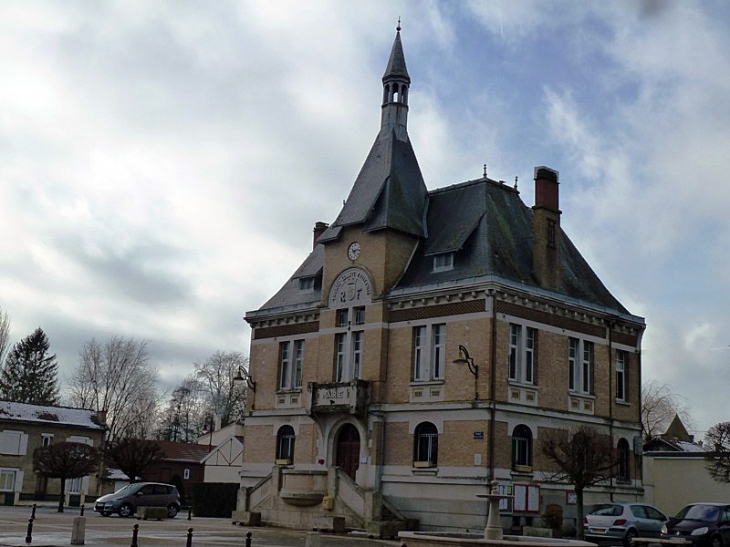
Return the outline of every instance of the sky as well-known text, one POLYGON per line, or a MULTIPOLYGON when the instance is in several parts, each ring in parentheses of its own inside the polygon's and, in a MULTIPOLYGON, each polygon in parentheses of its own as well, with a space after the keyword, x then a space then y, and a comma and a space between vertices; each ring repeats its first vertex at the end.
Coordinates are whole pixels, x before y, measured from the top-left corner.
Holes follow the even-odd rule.
POLYGON ((411 80, 409 133, 429 190, 481 177, 486 163, 490 178, 518 183, 524 203, 533 205, 533 167, 544 164, 560 172, 562 227, 614 295, 647 325, 643 341, 643 380, 663 383, 688 407, 695 435, 730 417, 726 402, 730 378, 730 186, 724 163, 730 159, 730 5, 725 0, 549 0, 413 1, 381 0, 104 1, 4 0, 0 5, 0 308, 10 316, 12 344, 43 327, 58 358, 61 384, 74 372, 84 341, 122 336, 149 341, 150 360, 159 368, 162 387, 173 387, 216 350, 248 353, 250 330, 242 317, 272 297, 309 253, 315 221, 334 221, 378 131, 383 75, 398 21, 411 80))

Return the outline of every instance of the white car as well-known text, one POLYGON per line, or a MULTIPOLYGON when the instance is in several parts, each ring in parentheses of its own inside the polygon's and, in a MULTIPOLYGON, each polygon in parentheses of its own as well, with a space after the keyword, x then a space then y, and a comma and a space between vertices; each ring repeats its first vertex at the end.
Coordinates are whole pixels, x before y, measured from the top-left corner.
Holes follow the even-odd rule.
POLYGON ((670 519, 655 507, 643 503, 621 502, 610 502, 587 507, 584 519, 584 533, 585 539, 596 543, 603 542, 621 543, 626 547, 630 547, 635 537, 660 538, 663 526, 670 519))

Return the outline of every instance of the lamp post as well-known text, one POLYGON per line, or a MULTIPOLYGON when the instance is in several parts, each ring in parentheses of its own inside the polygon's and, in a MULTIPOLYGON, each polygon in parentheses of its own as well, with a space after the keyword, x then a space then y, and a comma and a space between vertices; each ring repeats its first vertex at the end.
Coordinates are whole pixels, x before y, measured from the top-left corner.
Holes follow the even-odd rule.
MULTIPOLYGON (((254 394, 256 390, 256 382, 252 379, 249 373, 246 371, 244 375, 244 369, 242 366, 238 366, 238 370, 237 374, 233 379, 233 383, 236 388, 239 389, 243 386, 244 382, 247 388, 254 394)), ((253 410, 254 405, 253 398, 249 399, 247 395, 246 400, 246 406, 253 410), (250 401, 250 407, 248 406, 250 401)))
POLYGON ((247 388, 254 392, 256 391, 256 382, 252 380, 251 376, 247 372, 244 377, 244 371, 243 367, 239 366, 237 374, 233 379, 234 385, 241 386, 245 380, 247 388))
POLYGON ((474 399, 478 400, 479 397, 478 392, 478 366, 470 355, 466 347, 462 345, 459 345, 459 357, 452 362, 455 364, 466 364, 470 373, 474 376, 474 390, 475 394, 474 399))

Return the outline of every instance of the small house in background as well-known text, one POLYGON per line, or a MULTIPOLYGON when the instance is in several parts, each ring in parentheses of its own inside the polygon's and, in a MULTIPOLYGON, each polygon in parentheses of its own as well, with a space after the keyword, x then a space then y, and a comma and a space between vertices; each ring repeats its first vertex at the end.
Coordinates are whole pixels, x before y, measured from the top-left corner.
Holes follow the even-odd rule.
POLYGON ((243 445, 243 425, 235 422, 224 427, 217 429, 199 437, 197 442, 202 445, 207 445, 209 452, 203 459, 205 470, 204 475, 206 483, 240 483, 240 471, 242 463, 243 445))
POLYGON ((644 501, 657 507, 669 515, 674 515, 686 505, 695 502, 726 502, 730 497, 730 484, 719 483, 712 479, 706 467, 706 452, 702 444, 694 442, 694 437, 690 435, 679 417, 675 416, 673 421, 665 433, 646 442, 643 447, 644 501))
MULTIPOLYGON (((33 453, 37 448, 60 442, 75 442, 84 443, 98 448, 102 445, 106 429, 104 414, 93 410, 54 406, 36 405, 14 402, 0 401, 0 502, 10 506, 22 500, 27 501, 57 500, 60 492, 60 480, 37 476, 33 471, 33 453)), ((87 476, 82 478, 69 480, 66 484, 66 503, 73 505, 84 503, 85 496, 97 494, 97 476, 87 476)))
POLYGON ((193 484, 204 482, 205 467, 201 460, 208 454, 208 446, 206 445, 166 441, 156 441, 165 455, 165 459, 161 462, 153 465, 141 475, 143 481, 161 482, 176 485, 181 497, 184 501, 192 492, 193 484))
POLYGON ((131 482, 128 476, 120 470, 116 468, 109 468, 105 470, 105 474, 101 481, 101 487, 100 494, 103 495, 115 492, 127 485, 131 482))

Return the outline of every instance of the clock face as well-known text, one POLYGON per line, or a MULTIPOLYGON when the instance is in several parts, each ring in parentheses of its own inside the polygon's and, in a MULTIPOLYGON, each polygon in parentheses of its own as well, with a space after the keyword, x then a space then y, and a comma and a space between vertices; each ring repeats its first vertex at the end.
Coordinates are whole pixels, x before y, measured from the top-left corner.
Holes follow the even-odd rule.
POLYGON ((361 248, 360 244, 357 242, 353 242, 348 248, 348 256, 352 261, 356 260, 360 256, 361 248))

